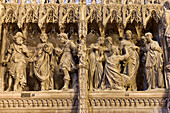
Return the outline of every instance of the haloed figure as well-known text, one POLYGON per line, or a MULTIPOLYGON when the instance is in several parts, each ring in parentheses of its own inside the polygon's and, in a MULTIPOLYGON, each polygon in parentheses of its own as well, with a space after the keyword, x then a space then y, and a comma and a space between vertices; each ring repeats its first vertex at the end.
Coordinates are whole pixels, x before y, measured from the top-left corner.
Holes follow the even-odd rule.
POLYGON ((29 55, 29 52, 27 48, 23 43, 24 38, 25 39, 22 33, 21 32, 17 32, 15 36, 14 35, 13 39, 15 43, 11 44, 9 50, 8 48, 8 52, 7 59, 2 61, 4 62, 2 63, 9 63, 8 68, 9 79, 8 84, 8 89, 5 91, 10 91, 11 89, 12 84, 12 80, 15 80, 13 81, 14 83, 14 91, 19 91, 23 90, 23 89, 26 84, 26 57, 30 56, 29 55))

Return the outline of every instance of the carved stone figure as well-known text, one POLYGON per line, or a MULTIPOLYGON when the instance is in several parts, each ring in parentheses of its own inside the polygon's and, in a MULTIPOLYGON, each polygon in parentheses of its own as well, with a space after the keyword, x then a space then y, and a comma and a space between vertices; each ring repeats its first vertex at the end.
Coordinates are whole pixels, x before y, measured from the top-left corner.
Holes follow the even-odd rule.
POLYGON ((64 73, 64 85, 63 90, 67 90, 70 82, 70 76, 69 72, 74 71, 76 68, 75 62, 73 58, 73 56, 76 56, 77 50, 77 48, 75 44, 70 40, 68 38, 67 34, 63 33, 61 33, 60 35, 59 33, 60 41, 61 45, 62 43, 62 47, 60 48, 56 47, 58 48, 55 48, 56 54, 59 56, 61 56, 60 60, 59 67, 64 73))
POLYGON ((147 85, 146 74, 146 69, 145 71, 146 67, 145 69, 146 57, 146 38, 147 37, 143 36, 141 38, 141 45, 142 45, 140 49, 140 73, 142 74, 143 80, 143 90, 146 90, 147 89, 147 85))
POLYGON ((87 52, 86 45, 84 39, 81 39, 78 45, 78 55, 77 55, 79 58, 79 67, 88 68, 87 63, 87 54, 86 56, 87 52))
POLYGON ((156 87, 163 88, 164 88, 164 80, 162 72, 163 61, 162 56, 162 50, 159 45, 158 42, 152 40, 153 37, 151 33, 146 33, 145 35, 147 40, 147 44, 146 47, 147 51, 146 58, 146 66, 145 64, 146 70, 146 77, 148 85, 148 90, 155 89, 156 87))
POLYGON ((89 82, 90 90, 94 89, 92 88, 98 89, 101 82, 102 77, 103 73, 103 69, 104 53, 104 39, 105 41, 104 37, 99 37, 95 45, 93 44, 91 44, 90 49, 90 54, 89 58, 90 68, 89 78, 90 78, 89 82))
POLYGON ((3 63, 8 63, 8 67, 7 65, 8 71, 8 78, 9 76, 8 81, 9 79, 8 84, 8 89, 5 91, 9 91, 11 90, 12 82, 14 82, 13 90, 15 91, 19 91, 23 90, 24 86, 25 88, 26 82, 26 57, 29 57, 29 51, 25 45, 24 46, 23 42, 25 38, 24 38, 22 33, 21 32, 17 32, 15 36, 14 35, 13 39, 15 43, 11 44, 8 50, 7 56, 6 60, 3 60, 3 63))
POLYGON ((74 27, 71 27, 69 32, 70 38, 69 36, 70 40, 71 40, 77 45, 78 38, 78 34, 75 32, 74 27))
POLYGON ((108 50, 106 52, 105 57, 106 61, 105 62, 104 75, 102 80, 101 89, 109 88, 111 89, 122 90, 126 89, 124 88, 124 84, 126 84, 128 82, 129 76, 120 73, 120 63, 118 62, 128 59, 129 55, 128 51, 126 49, 126 54, 124 55, 119 55, 118 48, 119 47, 113 46, 112 42, 112 38, 111 37, 107 37, 106 39, 106 43, 108 50))
POLYGON ((98 39, 99 35, 96 30, 96 29, 92 27, 90 32, 87 36, 86 43, 87 47, 88 47, 92 44, 96 43, 97 39, 98 39))
POLYGON ((124 60, 124 74, 128 75, 130 78, 129 83, 127 84, 129 87, 128 91, 129 90, 137 90, 136 79, 136 75, 138 70, 139 64, 139 56, 137 52, 138 47, 136 46, 135 45, 131 40, 132 38, 132 32, 129 30, 127 30, 125 36, 126 38, 121 41, 120 49, 122 53, 121 53, 122 55, 126 53, 124 50, 126 49, 124 48, 126 48, 130 56, 129 57, 126 62, 124 60))
POLYGON ((36 50, 33 55, 30 61, 34 63, 34 71, 35 75, 40 82, 41 88, 41 90, 50 90, 54 89, 53 78, 53 72, 52 74, 53 67, 52 54, 53 50, 53 46, 49 41, 48 43, 48 39, 47 34, 43 33, 42 33, 40 37, 41 41, 41 43, 37 45, 36 50))

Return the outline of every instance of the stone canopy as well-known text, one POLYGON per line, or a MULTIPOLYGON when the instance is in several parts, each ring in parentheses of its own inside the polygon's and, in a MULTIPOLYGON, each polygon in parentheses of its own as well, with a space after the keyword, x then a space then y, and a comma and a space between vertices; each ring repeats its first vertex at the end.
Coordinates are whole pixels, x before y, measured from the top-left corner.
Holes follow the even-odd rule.
POLYGON ((97 113, 101 112, 116 113, 168 113, 170 108, 170 95, 169 91, 170 85, 170 19, 170 1, 166 0, 1 0, 0 3, 0 90, 0 112, 6 113, 13 112, 26 113, 35 112, 39 113, 41 112, 76 113, 97 113))

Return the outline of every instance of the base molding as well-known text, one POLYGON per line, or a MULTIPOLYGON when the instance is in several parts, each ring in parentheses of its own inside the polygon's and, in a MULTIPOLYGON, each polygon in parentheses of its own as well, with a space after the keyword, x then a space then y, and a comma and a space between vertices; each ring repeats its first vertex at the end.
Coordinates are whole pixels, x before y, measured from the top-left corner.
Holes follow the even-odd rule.
MULTIPOLYGON (((168 113, 167 104, 169 100, 168 96, 169 96, 168 90, 162 90, 158 89, 160 90, 142 91, 116 91, 112 90, 108 91, 93 91, 89 92, 88 97, 88 104, 89 112, 92 113, 106 112, 109 113, 156 113, 154 112, 161 113, 168 113)), ((72 90, 64 91, 60 90, 57 90, 53 91, 34 91, 12 92, 4 92, 0 93, 0 112, 7 113, 28 113, 32 112, 41 113, 54 113, 52 112, 61 113, 74 113, 78 112, 79 104, 78 98, 78 94, 76 91, 72 90)))

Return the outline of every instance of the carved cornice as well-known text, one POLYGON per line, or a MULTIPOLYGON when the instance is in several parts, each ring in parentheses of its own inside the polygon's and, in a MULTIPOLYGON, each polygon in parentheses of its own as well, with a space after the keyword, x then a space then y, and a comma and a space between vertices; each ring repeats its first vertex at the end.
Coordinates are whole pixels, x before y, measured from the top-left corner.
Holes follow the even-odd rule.
POLYGON ((4 23, 17 23, 18 21, 19 10, 18 12, 20 4, 14 3, 16 4, 3 4, 4 6, 4 12, 3 10, 4 14, 4 15, 1 20, 3 24, 4 23))
POLYGON ((60 12, 62 19, 61 17, 60 23, 64 24, 67 23, 77 23, 79 20, 79 10, 80 6, 77 4, 63 4, 65 5, 61 5, 60 8, 61 14, 60 12))
POLYGON ((19 13, 18 24, 19 28, 22 28, 24 23, 37 23, 38 21, 38 16, 39 12, 38 14, 39 9, 39 5, 37 4, 21 4, 19 9, 19 13))
POLYGON ((143 21, 143 25, 145 29, 150 18, 152 18, 158 23, 161 18, 162 18, 163 14, 163 6, 162 5, 155 4, 151 5, 143 5, 142 7, 143 21))
POLYGON ((123 24, 125 28, 128 22, 129 23, 133 23, 135 21, 137 23, 142 23, 142 14, 143 12, 141 10, 142 6, 140 5, 134 4, 130 4, 132 5, 127 5, 123 6, 123 24))
POLYGON ((96 21, 98 24, 98 22, 102 22, 102 13, 103 15, 102 11, 103 13, 102 9, 102 5, 98 4, 92 4, 90 5, 86 5, 86 21, 89 23, 93 23, 91 22, 96 21))
POLYGON ((57 4, 50 3, 48 4, 41 4, 39 7, 39 18, 38 23, 40 28, 41 28, 45 26, 45 24, 52 23, 58 23, 59 19, 59 5, 57 4))
MULTIPOLYGON (((42 24, 47 23, 58 23, 62 24, 69 23, 74 23, 79 22, 80 14, 80 5, 82 4, 74 4, 76 3, 68 4, 57 4, 53 3, 39 4, 15 4, 17 3, 6 4, 0 3, 5 6, 2 12, 6 12, 2 18, 2 23, 6 23, 10 22, 14 23, 18 23, 19 26, 22 26, 23 23, 28 23, 30 22, 35 23, 39 23, 40 28, 42 24), (32 18, 28 16, 32 14, 32 18), (12 18, 8 18, 11 14, 12 18)), ((144 5, 138 4, 123 4, 125 5, 119 4, 115 4, 111 3, 113 4, 93 4, 85 5, 86 11, 85 20, 86 18, 87 23, 95 21, 98 23, 102 22, 104 26, 108 23, 110 23, 114 22, 123 24, 125 28, 128 22, 129 23, 133 23, 134 21, 138 23, 142 23, 144 27, 145 28, 146 28, 148 21, 152 18, 158 23, 161 18, 162 18, 163 12, 163 5, 161 4, 148 4, 144 5)))
POLYGON ((104 27, 107 23, 112 23, 114 21, 118 23, 121 23, 122 21, 122 12, 121 14, 122 9, 122 5, 114 4, 107 4, 109 5, 104 5, 103 8, 103 14, 104 12, 103 17, 104 20, 103 23, 104 27))

